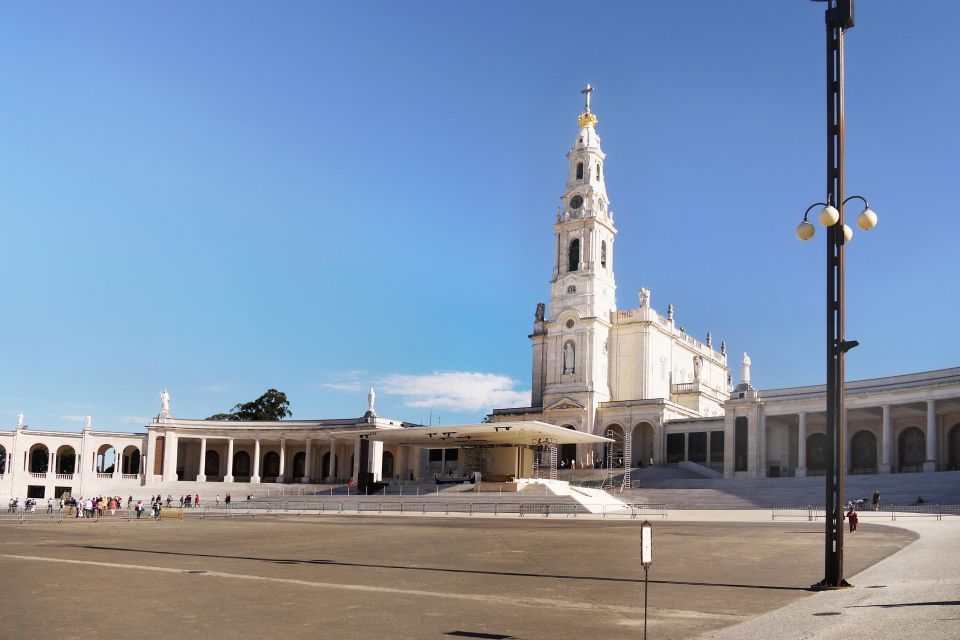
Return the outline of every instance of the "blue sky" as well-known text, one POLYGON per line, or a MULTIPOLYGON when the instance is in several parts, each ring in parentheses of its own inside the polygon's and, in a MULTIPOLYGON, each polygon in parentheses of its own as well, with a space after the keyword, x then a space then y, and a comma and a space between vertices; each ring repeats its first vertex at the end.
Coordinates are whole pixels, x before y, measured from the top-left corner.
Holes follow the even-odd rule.
MULTIPOLYGON (((803 244, 792 235, 807 205, 824 198, 824 35, 822 5, 803 1, 702 2, 431 2, 7 3, 0 4, 0 218, 4 235, 0 255, 0 429, 13 425, 20 409, 34 428, 78 429, 89 412, 97 429, 134 430, 159 410, 159 389, 169 387, 175 416, 206 417, 275 387, 288 392, 296 419, 362 415, 368 385, 377 387, 379 414, 414 421, 475 421, 494 406, 516 406, 529 394, 532 312, 549 294, 553 222, 586 81, 597 87, 593 102, 607 158, 606 178, 619 231, 615 264, 620 308, 637 307, 637 288, 650 287, 655 308, 675 304, 677 321, 693 335, 727 341, 736 378, 740 352, 751 354, 753 381, 760 388, 819 383, 824 379, 824 233, 803 244)), ((856 26, 847 36, 847 192, 866 194, 881 220, 875 231, 857 234, 847 251, 848 335, 863 344, 847 358, 848 380, 958 366, 957 213, 959 3, 927 2, 921 25, 908 2, 859 1, 856 26)))

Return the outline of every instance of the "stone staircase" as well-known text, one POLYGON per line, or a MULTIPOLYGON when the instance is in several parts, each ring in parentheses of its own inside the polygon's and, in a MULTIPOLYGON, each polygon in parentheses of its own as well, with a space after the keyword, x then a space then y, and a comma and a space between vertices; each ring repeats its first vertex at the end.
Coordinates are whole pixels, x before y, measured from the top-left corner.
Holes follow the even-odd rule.
MULTIPOLYGON (((824 503, 825 481, 823 477, 793 478, 776 478, 752 480, 686 479, 647 476, 645 480, 634 475, 632 479, 635 489, 621 494, 622 498, 666 505, 674 509, 726 509, 765 508, 784 505, 816 505, 824 503)), ((920 495, 927 503, 960 504, 960 472, 940 472, 934 473, 867 475, 847 476, 845 486, 845 498, 871 498, 874 490, 880 489, 882 504, 912 504, 920 495)))

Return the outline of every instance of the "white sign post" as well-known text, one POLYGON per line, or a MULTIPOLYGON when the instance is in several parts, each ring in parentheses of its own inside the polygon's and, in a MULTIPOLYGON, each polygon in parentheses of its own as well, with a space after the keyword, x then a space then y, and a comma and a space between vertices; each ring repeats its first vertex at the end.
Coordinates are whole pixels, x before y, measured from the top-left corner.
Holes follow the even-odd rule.
POLYGON ((647 638, 647 613, 648 611, 647 600, 649 577, 649 568, 652 563, 652 526, 650 522, 646 520, 641 524, 641 563, 645 571, 644 590, 644 640, 647 638))

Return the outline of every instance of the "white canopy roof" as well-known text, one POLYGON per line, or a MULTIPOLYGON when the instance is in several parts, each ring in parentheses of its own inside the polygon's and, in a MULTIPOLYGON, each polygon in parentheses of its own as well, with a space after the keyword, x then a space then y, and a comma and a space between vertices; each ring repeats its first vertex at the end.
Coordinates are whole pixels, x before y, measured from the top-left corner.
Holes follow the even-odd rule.
POLYGON ((371 431, 363 437, 386 443, 441 448, 446 447, 508 445, 518 446, 542 444, 599 444, 612 441, 608 438, 589 434, 537 421, 506 422, 456 425, 423 426, 371 431))

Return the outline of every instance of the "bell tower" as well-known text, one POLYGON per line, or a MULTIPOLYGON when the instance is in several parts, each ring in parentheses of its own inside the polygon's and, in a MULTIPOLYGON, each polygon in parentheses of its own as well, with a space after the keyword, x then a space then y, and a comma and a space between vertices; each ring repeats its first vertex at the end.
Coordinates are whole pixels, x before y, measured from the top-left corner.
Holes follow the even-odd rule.
POLYGON ((588 84, 582 92, 585 96, 585 108, 578 118, 579 130, 572 148, 567 154, 568 166, 564 191, 553 228, 555 236, 555 263, 552 271, 549 316, 542 319, 538 316, 533 335, 533 405, 547 408, 565 398, 588 408, 587 415, 592 417, 597 404, 610 399, 608 348, 612 314, 616 309, 616 287, 613 268, 615 228, 605 185, 605 158, 596 129, 598 118, 591 110, 591 95, 595 89, 588 84))

